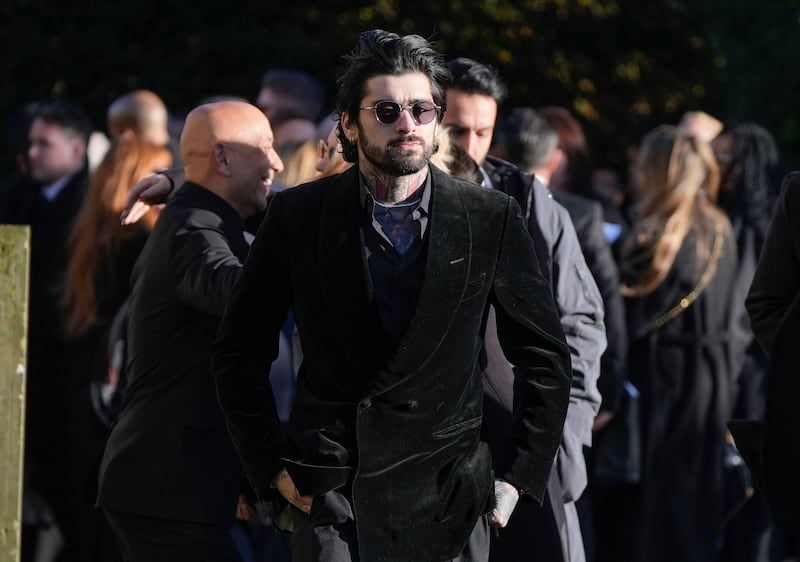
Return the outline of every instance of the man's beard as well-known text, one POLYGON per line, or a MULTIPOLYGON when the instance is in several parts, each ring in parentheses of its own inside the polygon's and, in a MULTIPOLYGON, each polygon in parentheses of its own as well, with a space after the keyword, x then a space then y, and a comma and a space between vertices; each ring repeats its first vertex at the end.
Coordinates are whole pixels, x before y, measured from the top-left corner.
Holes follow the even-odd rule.
POLYGON ((394 141, 384 149, 368 142, 362 130, 360 137, 360 144, 363 154, 372 165, 386 173, 396 177, 414 174, 428 165, 430 159, 433 153, 433 148, 426 143, 420 136, 406 136, 394 141), (418 141, 424 150, 419 156, 416 151, 399 147, 402 142, 418 141))

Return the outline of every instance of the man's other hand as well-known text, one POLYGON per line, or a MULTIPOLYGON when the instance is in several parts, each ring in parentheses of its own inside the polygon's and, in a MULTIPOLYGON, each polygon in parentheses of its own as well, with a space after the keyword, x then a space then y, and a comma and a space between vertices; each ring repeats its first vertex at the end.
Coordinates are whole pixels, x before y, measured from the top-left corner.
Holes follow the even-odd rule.
POLYGON ((283 468, 273 481, 274 486, 288 502, 307 514, 310 513, 312 502, 314 496, 301 496, 287 470, 283 468))
POLYGON ((163 174, 154 174, 142 179, 133 186, 126 197, 120 219, 123 225, 135 224, 145 214, 149 211, 151 207, 166 202, 166 198, 171 189, 171 185, 170 179, 163 174))
POLYGON ((507 482, 500 480, 495 480, 494 484, 495 488, 495 507, 490 514, 489 520, 489 524, 494 527, 504 528, 507 525, 511 515, 514 510, 519 498, 519 491, 512 485, 507 482))

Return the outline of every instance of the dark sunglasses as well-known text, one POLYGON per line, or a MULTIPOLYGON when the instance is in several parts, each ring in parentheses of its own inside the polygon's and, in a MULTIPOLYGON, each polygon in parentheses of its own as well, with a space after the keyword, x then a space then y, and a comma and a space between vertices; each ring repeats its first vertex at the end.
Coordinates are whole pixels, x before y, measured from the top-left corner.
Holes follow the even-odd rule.
POLYGON ((361 110, 374 110, 377 121, 384 124, 391 124, 397 121, 404 109, 409 111, 417 125, 429 124, 438 114, 440 107, 431 101, 419 101, 409 105, 403 105, 395 101, 389 100, 377 101, 373 106, 360 107, 361 110))

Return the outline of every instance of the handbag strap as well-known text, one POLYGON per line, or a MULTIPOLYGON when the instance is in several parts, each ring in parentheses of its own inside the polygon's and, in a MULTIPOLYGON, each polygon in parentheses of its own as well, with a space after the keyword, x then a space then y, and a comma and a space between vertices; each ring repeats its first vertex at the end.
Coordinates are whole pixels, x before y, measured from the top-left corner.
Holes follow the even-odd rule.
POLYGON ((715 237, 712 252, 705 270, 701 276, 696 286, 672 308, 662 315, 657 318, 651 325, 650 330, 659 329, 679 315, 693 304, 708 284, 713 276, 714 272, 714 266, 722 253, 724 242, 723 225, 718 222, 715 226, 715 237))

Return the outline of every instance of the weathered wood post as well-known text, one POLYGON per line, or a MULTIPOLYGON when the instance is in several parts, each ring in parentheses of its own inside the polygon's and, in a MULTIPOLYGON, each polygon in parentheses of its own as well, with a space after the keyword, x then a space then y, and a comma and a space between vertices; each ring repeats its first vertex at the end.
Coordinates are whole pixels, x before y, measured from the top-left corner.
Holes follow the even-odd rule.
POLYGON ((27 334, 28 320, 30 243, 30 227, 0 225, 0 560, 18 562, 20 557, 22 489, 22 477, 24 433, 27 334))

